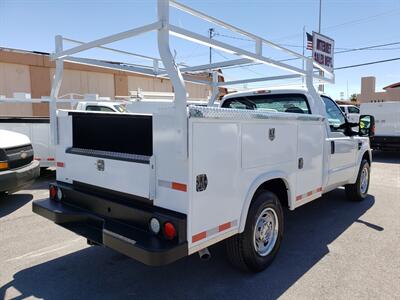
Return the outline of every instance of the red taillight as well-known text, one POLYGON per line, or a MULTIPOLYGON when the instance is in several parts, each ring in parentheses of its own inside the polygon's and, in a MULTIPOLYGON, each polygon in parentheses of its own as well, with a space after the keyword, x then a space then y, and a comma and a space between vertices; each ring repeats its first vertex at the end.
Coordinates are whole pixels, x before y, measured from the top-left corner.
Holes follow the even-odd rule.
POLYGON ((51 200, 55 200, 57 196, 57 187, 53 185, 52 184, 49 188, 49 195, 51 200))
POLYGON ((176 235, 176 230, 173 224, 169 222, 166 222, 164 225, 164 232, 165 238, 169 239, 170 240, 174 239, 176 235))

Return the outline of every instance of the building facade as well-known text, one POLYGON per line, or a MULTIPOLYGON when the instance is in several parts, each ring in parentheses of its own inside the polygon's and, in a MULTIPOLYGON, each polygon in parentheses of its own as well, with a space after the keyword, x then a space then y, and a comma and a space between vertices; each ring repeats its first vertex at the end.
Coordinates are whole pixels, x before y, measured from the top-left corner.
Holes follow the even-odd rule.
MULTIPOLYGON (((152 92, 173 92, 173 88, 169 79, 161 78, 157 78, 140 74, 74 63, 65 62, 63 78, 59 96, 72 93, 79 94, 97 94, 101 97, 108 97, 112 99, 116 96, 128 96, 130 91, 135 91, 139 89, 152 92)), ((55 63, 49 59, 49 53, 34 52, 5 48, 0 48, 0 95, 11 99, 15 93, 30 93, 32 98, 50 97, 51 81, 55 71, 55 63)), ((207 99, 210 94, 210 87, 205 85, 186 82, 189 98, 200 99, 207 99)), ((45 111, 48 109, 42 105, 23 105, 21 104, 17 110, 24 112, 23 115, 29 114, 29 106, 33 115, 46 115, 45 111)), ((7 110, 16 110, 0 105, 0 115, 8 115, 7 110)), ((208 74, 197 74, 193 76, 197 79, 208 80, 208 74)))
POLYGON ((371 76, 372 77, 365 77, 361 78, 361 93, 357 97, 357 101, 360 103, 377 102, 400 101, 400 82, 392 84, 383 88, 383 91, 376 92, 376 78, 371 76))

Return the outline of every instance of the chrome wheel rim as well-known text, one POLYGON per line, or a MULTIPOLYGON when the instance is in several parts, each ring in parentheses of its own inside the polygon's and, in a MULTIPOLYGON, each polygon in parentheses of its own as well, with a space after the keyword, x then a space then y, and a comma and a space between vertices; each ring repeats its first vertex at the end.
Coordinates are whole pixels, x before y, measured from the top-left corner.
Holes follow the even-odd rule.
POLYGON ((278 235, 279 226, 278 219, 276 212, 271 208, 267 208, 262 211, 257 220, 255 224, 253 242, 254 240, 254 247, 257 254, 261 256, 265 256, 269 254, 273 249, 275 245, 278 235))
POLYGON ((360 190, 362 194, 365 194, 367 192, 369 180, 369 170, 367 166, 364 166, 364 167, 361 172, 360 181, 360 190))

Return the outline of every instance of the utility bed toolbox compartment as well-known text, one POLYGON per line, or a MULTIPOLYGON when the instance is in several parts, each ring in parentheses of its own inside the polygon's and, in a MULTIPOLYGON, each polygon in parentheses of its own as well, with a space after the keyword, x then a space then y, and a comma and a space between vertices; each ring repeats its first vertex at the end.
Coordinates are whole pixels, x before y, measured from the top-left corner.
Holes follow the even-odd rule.
POLYGON ((59 129, 70 134, 63 135, 62 145, 59 149, 57 155, 58 162, 57 179, 71 184, 77 182, 90 185, 94 187, 112 190, 129 195, 134 195, 151 202, 154 196, 154 167, 152 163, 153 149, 153 127, 151 115, 118 114, 69 111, 66 115, 60 116, 59 129))
POLYGON ((73 138, 72 142, 73 148, 87 149, 115 153, 120 153, 145 156, 150 157, 153 155, 152 120, 152 115, 146 115, 119 114, 105 113, 96 113, 74 112, 69 112, 69 115, 72 115, 72 122, 73 138))

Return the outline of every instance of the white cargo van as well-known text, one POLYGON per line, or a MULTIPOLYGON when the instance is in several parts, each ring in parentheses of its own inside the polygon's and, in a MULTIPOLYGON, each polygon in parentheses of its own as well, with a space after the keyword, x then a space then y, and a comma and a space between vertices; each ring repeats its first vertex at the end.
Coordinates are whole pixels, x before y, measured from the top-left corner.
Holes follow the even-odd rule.
POLYGON ((375 134, 370 140, 372 148, 377 150, 400 151, 400 101, 396 102, 385 102, 365 103, 361 104, 360 110, 362 114, 367 114, 375 116, 375 134))
POLYGON ((40 172, 39 163, 33 159, 34 155, 33 149, 29 138, 25 135, 10 131, 0 129, 0 195, 7 193, 9 194, 17 191, 31 184, 39 176, 40 172))

